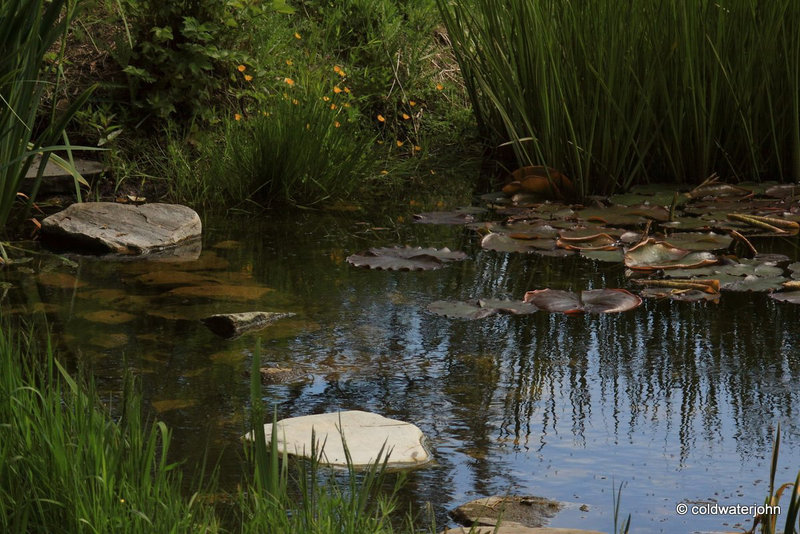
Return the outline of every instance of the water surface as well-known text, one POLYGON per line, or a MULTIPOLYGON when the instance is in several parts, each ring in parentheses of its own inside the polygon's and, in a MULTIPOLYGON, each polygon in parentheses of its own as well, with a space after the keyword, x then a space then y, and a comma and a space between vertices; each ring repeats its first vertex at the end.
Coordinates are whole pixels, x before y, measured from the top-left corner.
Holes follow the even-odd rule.
MULTIPOLYGON (((446 510, 473 498, 506 492, 540 495, 575 504, 552 524, 612 531, 612 485, 624 483, 621 510, 631 514, 634 532, 724 531, 747 520, 741 516, 711 517, 677 516, 674 505, 684 501, 760 505, 766 495, 772 437, 779 422, 783 435, 778 481, 793 480, 800 465, 800 428, 794 408, 800 400, 800 307, 775 302, 762 294, 724 294, 719 305, 648 301, 633 312, 604 316, 568 316, 542 313, 519 317, 497 316, 478 321, 453 320, 429 314, 424 307, 433 300, 493 297, 520 299, 526 290, 549 288, 576 290, 627 286, 622 265, 482 251, 473 232, 460 227, 414 225, 391 216, 296 214, 257 219, 213 218, 205 221, 203 250, 197 262, 111 262, 85 256, 74 269, 48 257, 38 257, 31 265, 36 274, 1 273, 15 285, 0 302, 5 312, 40 317, 44 311, 56 342, 72 366, 89 365, 108 399, 118 394, 125 369, 132 369, 140 379, 147 409, 168 423, 174 432, 175 458, 188 457, 188 469, 200 462, 206 449, 221 457, 223 484, 235 485, 242 469, 240 437, 246 430, 250 361, 260 339, 262 365, 298 368, 309 375, 310 381, 263 387, 264 403, 277 406, 279 418, 344 409, 366 410, 416 423, 428 437, 436 463, 411 474, 404 499, 418 508, 431 501, 440 525, 447 522, 446 510), (471 259, 431 272, 388 272, 353 269, 344 260, 347 255, 374 246, 393 244, 447 247, 468 251, 471 259), (231 342, 218 338, 197 321, 210 314, 253 310, 296 312, 297 316, 231 342)), ((778 244, 794 255, 795 240, 778 244)))

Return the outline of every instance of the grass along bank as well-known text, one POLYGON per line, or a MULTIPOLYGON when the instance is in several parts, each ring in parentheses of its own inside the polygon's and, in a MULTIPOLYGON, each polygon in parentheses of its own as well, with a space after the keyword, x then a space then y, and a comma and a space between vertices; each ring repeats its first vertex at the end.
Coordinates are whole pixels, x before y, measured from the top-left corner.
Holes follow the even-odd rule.
POLYGON ((631 2, 621 5, 603 0, 575 3, 552 0, 521 2, 505 0, 436 1, 450 35, 483 136, 495 144, 512 143, 518 165, 550 165, 574 179, 580 195, 607 194, 649 181, 695 183, 716 172, 725 179, 790 181, 800 179, 800 39, 796 29, 800 23, 800 4, 787 0, 765 3, 748 0, 684 2, 631 2))
MULTIPOLYGON (((345 482, 317 462, 291 462, 277 451, 277 439, 268 447, 263 439, 246 448, 248 474, 243 476, 240 493, 222 499, 231 505, 217 508, 211 495, 219 495, 214 477, 203 479, 204 466, 200 466, 186 492, 182 479, 183 465, 170 460, 170 431, 163 422, 148 423, 142 419, 140 396, 128 376, 117 419, 100 402, 91 380, 85 385, 71 377, 58 362, 50 347, 38 347, 33 333, 13 332, 6 323, 0 330, 0 519, 0 531, 11 533, 44 532, 124 532, 363 533, 419 532, 410 517, 398 531, 392 522, 399 485, 387 493, 381 491, 386 474, 381 460, 363 474, 350 469, 345 482)), ((261 388, 256 355, 251 393, 254 408, 250 425, 263 435, 263 412, 260 408, 261 388)))

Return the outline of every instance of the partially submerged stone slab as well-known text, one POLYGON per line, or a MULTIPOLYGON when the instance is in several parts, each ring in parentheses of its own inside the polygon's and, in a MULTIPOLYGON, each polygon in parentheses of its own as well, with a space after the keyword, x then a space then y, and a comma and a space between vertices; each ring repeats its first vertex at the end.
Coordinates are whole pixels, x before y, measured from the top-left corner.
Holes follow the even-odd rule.
MULTIPOLYGON (((363 468, 375 463, 381 450, 385 446, 384 453, 389 452, 387 467, 415 467, 429 462, 432 458, 423 443, 424 436, 418 427, 410 423, 387 418, 377 414, 356 410, 352 410, 284 419, 277 422, 278 449, 282 452, 303 457, 310 457, 312 448, 312 428, 319 447, 325 446, 319 458, 323 464, 343 467, 347 465, 342 438, 343 433, 354 467, 363 468)), ((271 442, 272 424, 265 424, 264 429, 267 442, 271 442)), ((244 438, 253 440, 252 433, 248 433, 244 438)))
POLYGON ((42 224, 42 234, 44 242, 55 248, 91 253, 112 253, 134 255, 142 255, 171 248, 200 236, 202 228, 200 218, 194 210, 181 205, 154 203, 139 206, 104 202, 75 204, 45 219, 42 224))

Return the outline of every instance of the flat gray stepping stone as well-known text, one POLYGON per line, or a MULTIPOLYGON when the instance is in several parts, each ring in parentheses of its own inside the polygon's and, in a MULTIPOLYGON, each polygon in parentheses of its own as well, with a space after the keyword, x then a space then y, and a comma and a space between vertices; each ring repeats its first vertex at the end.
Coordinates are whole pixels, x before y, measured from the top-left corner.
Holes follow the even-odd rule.
MULTIPOLYGON (((424 436, 418 427, 410 423, 387 418, 377 414, 362 411, 352 410, 284 419, 277 422, 278 451, 302 457, 310 457, 312 448, 311 440, 313 428, 318 445, 318 449, 324 446, 319 459, 321 463, 335 466, 346 467, 347 463, 341 436, 343 433, 351 458, 353 467, 364 468, 374 464, 381 449, 385 445, 384 454, 389 453, 387 466, 396 468, 413 467, 425 464, 431 460, 431 456, 423 444, 424 436)), ((264 430, 267 442, 271 442, 272 424, 264 424, 264 430)), ((244 437, 249 440, 253 439, 251 432, 244 437)))
POLYGON ((200 218, 194 210, 182 205, 154 203, 139 206, 106 202, 75 204, 45 219, 42 224, 42 239, 47 244, 57 249, 91 253, 112 253, 134 255, 142 255, 171 248, 200 236, 202 229, 200 218))
MULTIPOLYGON (((50 157, 44 170, 41 183, 37 194, 44 195, 75 194, 75 183, 72 175, 54 162, 50 157)), ((87 160, 75 159, 74 164, 79 174, 88 181, 98 176, 106 169, 102 162, 87 160)), ((20 186, 21 191, 27 194, 31 194, 39 168, 41 157, 36 156, 20 186)))

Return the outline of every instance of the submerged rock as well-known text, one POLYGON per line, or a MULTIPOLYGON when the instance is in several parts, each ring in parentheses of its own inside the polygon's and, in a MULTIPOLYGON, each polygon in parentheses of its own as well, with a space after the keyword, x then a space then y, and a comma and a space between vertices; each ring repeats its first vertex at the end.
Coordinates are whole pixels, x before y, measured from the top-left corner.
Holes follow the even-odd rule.
POLYGON ((263 367, 259 369, 261 378, 261 382, 266 385, 277 384, 287 384, 305 381, 309 379, 309 375, 301 370, 294 368, 272 367, 263 367))
POLYGON ((244 313, 222 314, 212 315, 201 320, 211 331, 220 336, 227 339, 232 339, 240 336, 247 332, 263 328, 280 319, 294 316, 294 313, 286 312, 242 312, 244 313))
MULTIPOLYGON (((319 459, 322 464, 344 467, 347 463, 342 436, 343 434, 354 468, 368 467, 388 453, 387 467, 413 467, 425 464, 431 460, 431 456, 423 445, 424 436, 419 428, 410 423, 387 418, 377 414, 362 411, 352 410, 284 419, 277 422, 278 451, 303 457, 311 457, 313 432, 319 459)), ((265 424, 264 431, 267 443, 271 442, 272 424, 265 424)), ((246 435, 244 439, 253 440, 252 432, 246 435)))
POLYGON ((495 526, 502 517, 501 525, 517 524, 527 527, 542 527, 561 510, 562 506, 559 502, 542 497, 530 496, 492 496, 471 501, 454 509, 451 514, 454 520, 463 525, 495 526))
POLYGON ((202 227, 198 214, 190 208, 180 205, 155 203, 138 206, 105 202, 75 204, 45 219, 42 224, 42 237, 44 242, 55 248, 90 253, 112 253, 132 255, 143 255, 171 248, 200 236, 202 227))

